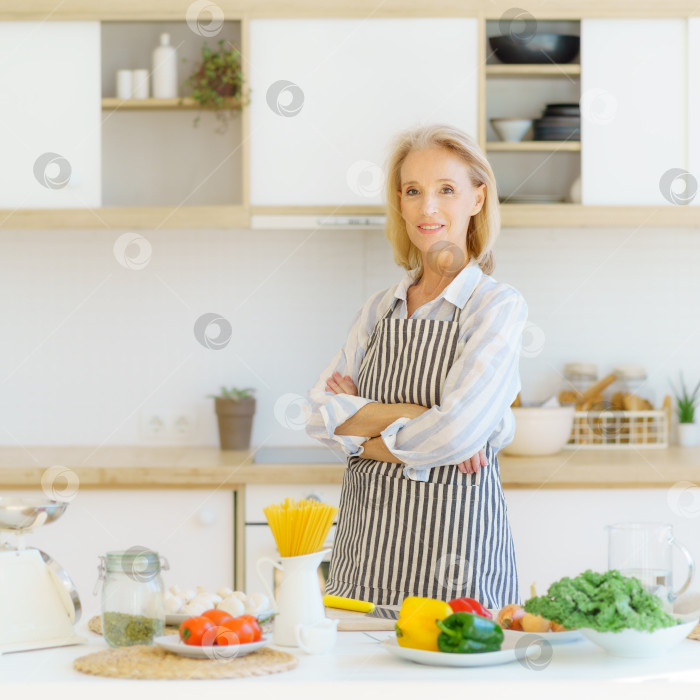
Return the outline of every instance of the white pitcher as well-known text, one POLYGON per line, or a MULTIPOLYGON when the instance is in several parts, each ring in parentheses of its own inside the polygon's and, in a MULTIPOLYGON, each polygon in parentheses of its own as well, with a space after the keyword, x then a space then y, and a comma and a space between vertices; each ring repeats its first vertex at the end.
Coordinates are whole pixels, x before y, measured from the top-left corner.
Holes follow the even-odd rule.
POLYGON ((276 615, 274 623, 274 644, 286 646, 297 646, 296 630, 298 625, 312 625, 325 619, 324 609, 317 571, 322 559, 332 550, 326 549, 304 555, 280 558, 281 564, 268 557, 263 557, 257 561, 256 568, 263 585, 271 600, 275 600, 274 594, 261 571, 261 564, 267 563, 284 572, 276 600, 276 615))

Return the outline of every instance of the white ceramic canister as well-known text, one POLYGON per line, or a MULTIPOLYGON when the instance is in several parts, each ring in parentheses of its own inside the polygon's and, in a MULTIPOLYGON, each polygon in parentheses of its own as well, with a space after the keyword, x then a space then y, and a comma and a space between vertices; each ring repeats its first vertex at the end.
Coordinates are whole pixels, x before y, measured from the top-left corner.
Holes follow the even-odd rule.
POLYGON ((154 98, 163 99, 169 99, 178 97, 177 74, 177 62, 176 49, 170 45, 170 35, 166 33, 160 34, 160 45, 154 49, 153 54, 152 88, 154 98))
POLYGON ((137 69, 132 71, 132 85, 133 99, 147 99, 149 96, 149 74, 147 69, 137 69))

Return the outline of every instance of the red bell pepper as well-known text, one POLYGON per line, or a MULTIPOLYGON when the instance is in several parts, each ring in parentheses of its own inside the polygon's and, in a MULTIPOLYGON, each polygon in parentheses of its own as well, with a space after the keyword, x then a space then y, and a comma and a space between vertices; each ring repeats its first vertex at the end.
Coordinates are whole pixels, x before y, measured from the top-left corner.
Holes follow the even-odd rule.
POLYGON ((451 600, 448 604, 451 609, 455 612, 466 612, 475 614, 488 619, 492 619, 492 613, 476 600, 464 597, 451 600))

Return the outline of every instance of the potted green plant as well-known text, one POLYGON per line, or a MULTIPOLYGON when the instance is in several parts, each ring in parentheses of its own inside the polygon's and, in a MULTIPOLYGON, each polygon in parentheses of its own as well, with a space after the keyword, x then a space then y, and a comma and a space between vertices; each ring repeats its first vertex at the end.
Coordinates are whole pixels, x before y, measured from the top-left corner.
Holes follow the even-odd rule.
MULTIPOLYGON (((217 132, 223 133, 226 129, 234 111, 240 111, 243 105, 242 96, 243 76, 241 68, 241 54, 230 42, 221 39, 218 43, 218 50, 213 50, 205 43, 201 50, 201 60, 185 83, 192 90, 190 97, 203 108, 215 110, 216 116, 221 125, 217 132)), ((194 119, 194 126, 198 125, 200 115, 194 119)))
POLYGON ((215 408, 218 420, 221 450, 247 450, 250 446, 253 417, 257 403, 253 395, 255 390, 251 388, 239 389, 235 387, 227 388, 221 386, 220 394, 208 396, 215 399, 215 408))
POLYGON ((687 391, 681 372, 680 379, 680 393, 671 384, 676 401, 676 409, 678 420, 678 429, 679 445, 686 447, 691 447, 697 445, 699 441, 698 426, 695 422, 695 410, 700 399, 699 395, 700 389, 700 380, 692 392, 687 391))

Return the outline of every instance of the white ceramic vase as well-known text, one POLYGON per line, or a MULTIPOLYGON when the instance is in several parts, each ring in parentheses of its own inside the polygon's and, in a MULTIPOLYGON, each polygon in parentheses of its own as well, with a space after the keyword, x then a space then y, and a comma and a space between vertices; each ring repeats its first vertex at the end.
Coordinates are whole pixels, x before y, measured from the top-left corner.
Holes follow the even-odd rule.
POLYGON ((678 437, 679 445, 683 447, 693 447, 698 445, 700 441, 700 427, 695 423, 680 423, 678 426, 678 437))

